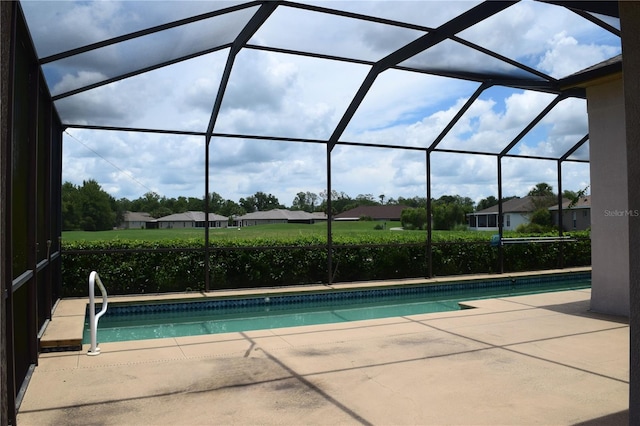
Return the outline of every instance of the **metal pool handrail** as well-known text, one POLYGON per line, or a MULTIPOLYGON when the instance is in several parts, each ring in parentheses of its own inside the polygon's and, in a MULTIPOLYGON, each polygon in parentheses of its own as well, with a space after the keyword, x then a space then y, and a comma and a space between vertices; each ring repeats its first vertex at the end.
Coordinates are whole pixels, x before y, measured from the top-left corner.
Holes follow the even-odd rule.
POLYGON ((555 237, 519 237, 521 238, 514 237, 506 238, 502 238, 502 243, 505 244, 530 243, 542 243, 565 242, 573 242, 577 240, 569 236, 557 236, 555 237))
POLYGON ((92 270, 89 277, 89 307, 90 323, 91 345, 87 355, 100 355, 100 350, 97 344, 97 327, 99 319, 107 310, 108 301, 107 298, 107 292, 97 272, 92 270), (101 310, 97 315, 95 312, 95 286, 96 282, 101 291, 102 297, 102 306, 101 310))
POLYGON ((495 247, 501 245, 510 244, 533 243, 546 243, 569 242, 574 242, 578 240, 569 236, 541 237, 515 237, 501 238, 499 234, 496 234, 491 237, 490 245, 495 247))

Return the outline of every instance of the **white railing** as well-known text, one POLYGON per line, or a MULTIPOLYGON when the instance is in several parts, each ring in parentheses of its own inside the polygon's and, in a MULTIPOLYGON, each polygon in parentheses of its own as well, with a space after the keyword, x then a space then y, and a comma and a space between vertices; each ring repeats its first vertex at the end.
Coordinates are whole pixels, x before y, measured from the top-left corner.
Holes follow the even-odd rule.
POLYGON ((530 243, 543 243, 566 242, 573 242, 577 240, 569 236, 557 236, 555 237, 525 237, 515 238, 517 237, 509 238, 502 238, 502 244, 507 244, 530 243))
POLYGON ((97 344, 97 329, 99 318, 106 313, 108 303, 106 290, 97 272, 92 270, 89 277, 89 305, 91 344, 90 348, 87 354, 90 355, 100 355, 100 350, 97 344), (96 314, 95 311, 95 284, 99 285, 102 295, 102 307, 100 312, 96 314))
POLYGON ((511 244, 534 243, 544 243, 567 242, 574 242, 578 240, 569 236, 543 237, 520 237, 500 238, 500 234, 493 234, 490 242, 491 246, 496 247, 500 245, 511 244))

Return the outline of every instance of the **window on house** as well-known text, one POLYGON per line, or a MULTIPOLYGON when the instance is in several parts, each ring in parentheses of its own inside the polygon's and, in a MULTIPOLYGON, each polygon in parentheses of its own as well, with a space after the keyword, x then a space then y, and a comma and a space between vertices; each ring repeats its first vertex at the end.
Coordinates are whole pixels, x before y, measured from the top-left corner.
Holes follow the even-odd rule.
POLYGON ((574 211, 572 214, 572 218, 573 228, 576 229, 577 227, 577 212, 574 211))
POLYGON ((511 225, 510 220, 510 216, 508 213, 506 216, 506 225, 504 225, 508 228, 510 228, 511 225))

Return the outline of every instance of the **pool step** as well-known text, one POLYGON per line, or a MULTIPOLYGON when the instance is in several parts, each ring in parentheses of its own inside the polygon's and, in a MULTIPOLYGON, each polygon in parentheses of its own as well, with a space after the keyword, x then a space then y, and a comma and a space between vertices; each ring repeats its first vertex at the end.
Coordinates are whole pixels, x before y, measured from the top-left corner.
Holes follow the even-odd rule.
POLYGON ((49 321, 44 332, 40 338, 40 352, 77 351, 82 349, 82 344, 85 318, 86 300, 61 300, 56 307, 54 313, 52 320, 49 321))
MULTIPOLYGON (((69 342, 65 342, 59 341, 61 342, 56 342, 51 346, 40 346, 40 353, 63 352, 74 352, 82 350, 82 341, 76 342, 71 341, 69 342)), ((52 344, 52 342, 44 342, 47 344, 52 344)))

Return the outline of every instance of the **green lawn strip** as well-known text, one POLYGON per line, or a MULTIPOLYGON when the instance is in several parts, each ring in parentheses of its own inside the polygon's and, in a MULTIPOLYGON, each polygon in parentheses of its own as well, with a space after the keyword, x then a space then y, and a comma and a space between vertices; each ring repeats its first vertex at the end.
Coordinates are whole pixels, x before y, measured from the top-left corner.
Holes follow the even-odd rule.
MULTIPOLYGON (((259 239, 274 240, 286 242, 302 238, 315 237, 320 243, 326 242, 327 230, 327 223, 311 224, 280 224, 262 225, 240 228, 216 228, 210 229, 209 236, 211 242, 236 242, 259 239)), ((370 243, 377 241, 382 243, 397 242, 426 242, 427 234, 425 230, 405 231, 393 229, 402 227, 399 222, 386 222, 385 229, 374 229, 380 222, 358 221, 356 222, 336 222, 332 224, 332 235, 335 242, 353 243, 357 238, 370 243)), ((68 243, 98 241, 154 241, 184 239, 204 239, 204 229, 198 228, 174 229, 129 229, 91 232, 79 231, 69 231, 63 232, 62 237, 63 244, 68 243)), ((432 238, 434 242, 445 241, 489 241, 494 232, 472 231, 433 231, 432 238)))
MULTIPOLYGON (((262 225, 239 228, 212 228, 208 234, 212 245, 227 244, 240 245, 245 241, 249 245, 255 245, 256 240, 261 240, 286 244, 302 240, 306 240, 320 244, 326 243, 327 223, 310 224, 278 224, 262 225)), ((426 242, 427 234, 426 230, 406 231, 393 229, 402 227, 399 222, 384 222, 384 229, 374 229, 381 222, 358 221, 354 222, 332 222, 332 234, 334 243, 339 244, 413 243, 426 242)), ((91 232, 79 231, 67 231, 62 233, 63 246, 74 246, 78 243, 101 242, 128 242, 137 241, 156 242, 181 240, 204 241, 204 228, 174 228, 172 229, 129 229, 91 232)), ((490 231, 449 231, 433 230, 432 235, 432 242, 488 242, 496 232, 490 231)), ((586 231, 568 233, 579 238, 588 238, 590 234, 586 231)), ((510 231, 504 233, 504 237, 538 236, 521 234, 510 231)), ((552 232, 544 236, 556 236, 552 232)))

